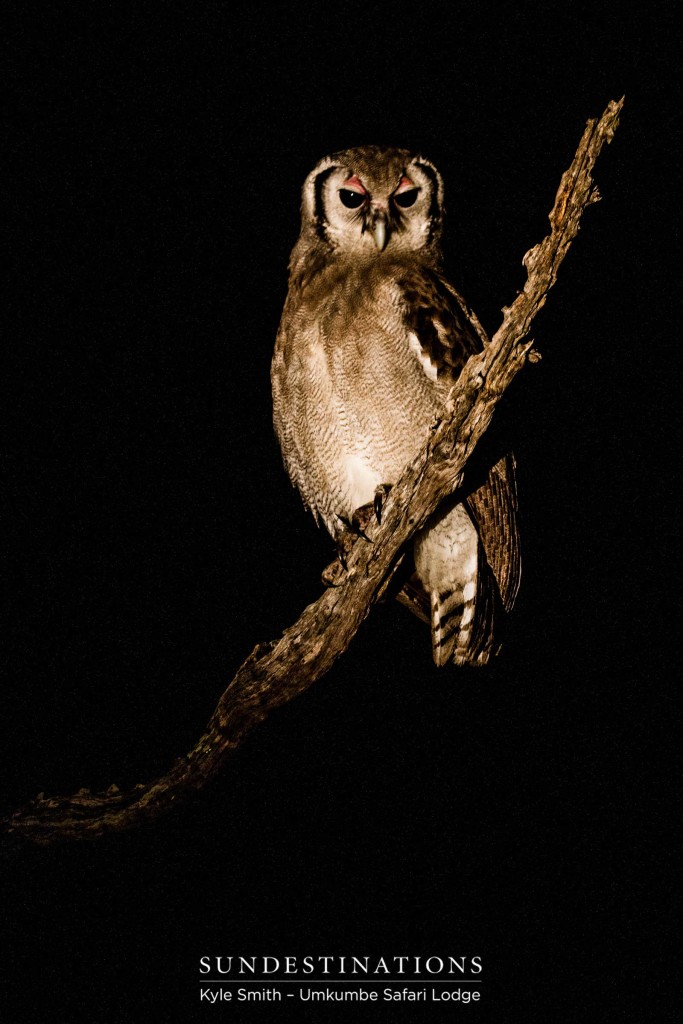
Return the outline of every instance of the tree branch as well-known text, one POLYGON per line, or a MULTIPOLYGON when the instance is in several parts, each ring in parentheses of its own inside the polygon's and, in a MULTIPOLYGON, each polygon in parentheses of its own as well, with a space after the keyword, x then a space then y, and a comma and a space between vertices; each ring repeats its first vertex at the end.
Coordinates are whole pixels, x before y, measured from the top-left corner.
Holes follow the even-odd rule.
POLYGON ((525 362, 538 358, 527 339, 529 328, 556 279, 558 268, 577 232, 583 209, 600 198, 591 175, 602 146, 613 138, 623 101, 609 103, 600 120, 588 122, 571 166, 562 177, 550 218, 551 233, 523 257, 528 281, 511 306, 503 309, 503 322, 484 351, 468 359, 440 421, 435 423, 424 447, 395 484, 384 507, 381 526, 370 529, 371 543, 358 540, 348 560, 348 573, 340 586, 325 591, 277 641, 258 645, 237 672, 220 699, 203 735, 188 755, 178 760, 168 773, 151 782, 121 793, 116 786, 95 795, 84 789, 69 797, 38 797, 3 820, 7 835, 43 844, 67 840, 96 838, 152 819, 176 805, 185 793, 202 788, 218 771, 251 730, 273 710, 294 698, 323 676, 347 647, 398 565, 407 541, 423 526, 441 502, 459 487, 467 460, 490 423, 496 404, 525 362))

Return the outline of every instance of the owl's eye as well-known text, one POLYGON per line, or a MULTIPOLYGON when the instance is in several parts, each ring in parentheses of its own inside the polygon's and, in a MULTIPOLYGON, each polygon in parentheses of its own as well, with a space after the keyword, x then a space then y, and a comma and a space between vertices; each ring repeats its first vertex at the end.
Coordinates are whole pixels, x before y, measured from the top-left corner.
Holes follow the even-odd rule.
POLYGON ((393 199, 396 205, 402 208, 408 208, 414 205, 417 198, 419 189, 417 188, 413 188, 394 195, 393 199))
POLYGON ((339 189, 339 196, 342 203, 345 207, 352 209, 357 209, 365 202, 366 196, 363 194, 351 189, 339 189))

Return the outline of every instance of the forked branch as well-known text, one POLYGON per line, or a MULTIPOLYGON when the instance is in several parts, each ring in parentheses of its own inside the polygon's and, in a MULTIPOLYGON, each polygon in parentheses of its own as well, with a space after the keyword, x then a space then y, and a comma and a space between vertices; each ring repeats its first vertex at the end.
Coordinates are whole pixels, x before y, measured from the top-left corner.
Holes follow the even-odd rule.
POLYGON ((570 168, 563 174, 550 217, 551 233, 523 257, 528 280, 511 306, 503 309, 503 323, 482 352, 468 359, 441 420, 435 424, 425 445, 392 488, 382 513, 382 524, 370 532, 371 544, 357 542, 348 560, 348 573, 340 586, 325 591, 277 641, 258 645, 243 663, 221 697, 205 731, 193 749, 160 778, 122 793, 113 785, 107 792, 94 794, 84 789, 68 797, 45 797, 43 793, 3 821, 7 835, 44 844, 75 839, 91 839, 150 820, 171 808, 189 791, 201 789, 220 769, 250 731, 274 709, 291 700, 323 676, 347 647, 396 568, 407 542, 443 501, 458 488, 467 461, 490 423, 496 404, 523 365, 535 357, 528 339, 531 322, 545 302, 560 264, 577 233, 584 208, 599 198, 591 173, 604 143, 612 141, 623 100, 610 102, 600 119, 588 122, 570 168))

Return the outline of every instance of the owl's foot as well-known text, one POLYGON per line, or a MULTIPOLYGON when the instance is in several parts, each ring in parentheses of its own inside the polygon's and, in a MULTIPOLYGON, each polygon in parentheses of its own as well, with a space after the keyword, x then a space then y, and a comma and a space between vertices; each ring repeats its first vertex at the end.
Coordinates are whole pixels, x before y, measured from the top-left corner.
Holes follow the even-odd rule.
POLYGON ((391 484, 379 484, 375 491, 373 506, 376 519, 378 524, 381 524, 381 519, 384 502, 390 491, 392 486, 391 484))
POLYGON ((343 581, 347 572, 347 559, 359 534, 353 530, 352 521, 344 520, 347 531, 340 534, 337 544, 337 559, 326 567, 321 574, 321 579, 324 585, 330 587, 339 586, 343 581))
POLYGON ((341 539, 340 546, 344 548, 344 557, 348 554, 358 538, 360 537, 369 542, 370 538, 365 531, 368 526, 372 523, 374 514, 373 503, 367 503, 354 511, 350 519, 343 516, 339 517, 345 529, 341 539))
POLYGON ((381 484, 376 489, 373 501, 369 502, 355 510, 350 519, 339 515, 339 518, 344 527, 344 531, 338 534, 337 551, 337 559, 325 568, 321 575, 322 582, 328 587, 339 586, 345 577, 347 569, 347 559, 354 545, 359 537, 371 543, 371 538, 366 534, 366 529, 375 522, 381 523, 381 517, 383 504, 391 488, 392 484, 381 484))
POLYGON ((380 524, 384 502, 393 485, 384 483, 377 486, 372 503, 368 502, 355 510, 350 520, 340 517, 346 528, 355 538, 361 536, 366 540, 370 540, 365 531, 374 521, 380 524))

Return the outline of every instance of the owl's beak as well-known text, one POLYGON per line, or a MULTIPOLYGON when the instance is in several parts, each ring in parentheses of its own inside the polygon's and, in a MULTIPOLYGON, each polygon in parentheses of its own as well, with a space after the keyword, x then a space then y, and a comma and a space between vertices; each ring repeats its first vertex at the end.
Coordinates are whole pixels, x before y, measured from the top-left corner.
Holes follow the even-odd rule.
POLYGON ((387 243, 388 238, 387 225, 387 218, 385 213, 379 210, 376 215, 372 229, 372 235, 378 251, 383 251, 387 243))

